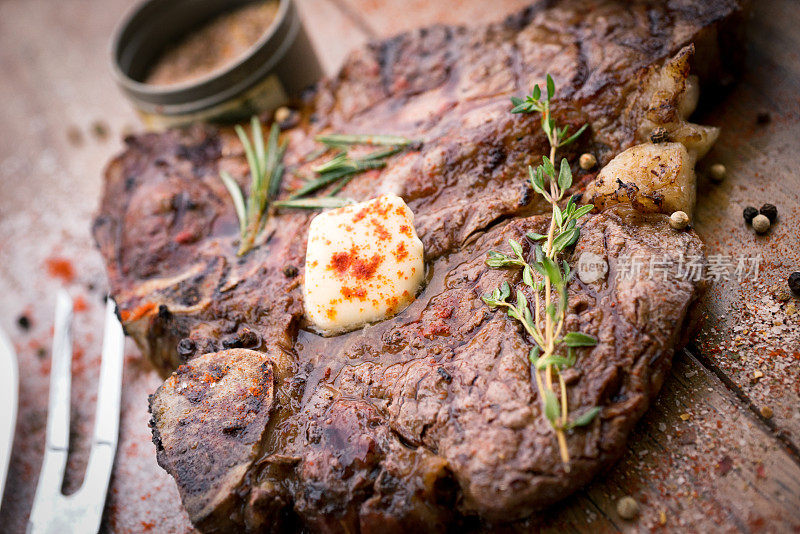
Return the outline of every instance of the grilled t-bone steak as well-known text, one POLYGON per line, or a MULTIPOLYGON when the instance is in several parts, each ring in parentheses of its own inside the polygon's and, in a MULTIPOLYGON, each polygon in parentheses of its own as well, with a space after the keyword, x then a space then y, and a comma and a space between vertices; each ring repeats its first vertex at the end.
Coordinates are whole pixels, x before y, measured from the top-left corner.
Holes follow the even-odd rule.
MULTIPOLYGON (((415 149, 393 158, 385 170, 361 174, 341 194, 360 200, 391 191, 403 197, 415 213, 417 231, 425 246, 428 281, 415 303, 395 317, 347 334, 324 339, 303 328, 302 282, 308 214, 289 210, 273 214, 267 240, 242 258, 236 257, 238 228, 232 204, 218 176, 225 169, 245 184, 247 175, 242 149, 230 131, 203 127, 130 137, 126 151, 109 165, 101 207, 94 228, 126 330, 168 379, 151 399, 152 425, 159 463, 174 476, 192 521, 203 531, 439 531, 478 521, 484 526, 523 518, 576 490, 622 454, 626 438, 659 389, 676 348, 685 343, 695 324, 691 309, 703 291, 702 282, 670 272, 664 276, 622 269, 630 257, 677 260, 702 256, 702 244, 693 232, 671 230, 664 214, 644 214, 628 202, 586 217, 570 263, 589 250, 608 263, 608 275, 590 284, 574 278, 569 287, 568 326, 599 338, 597 347, 580 350, 576 365, 567 372, 570 411, 579 414, 597 405, 603 409, 590 425, 567 435, 572 461, 567 473, 532 384, 526 356, 532 344, 513 320, 488 308, 479 297, 505 280, 516 284, 515 271, 489 269, 484 262, 488 250, 505 250, 505 240, 545 228, 549 210, 524 181, 527 164, 539 163, 548 146, 535 117, 509 114, 509 96, 524 94, 549 71, 560 92, 552 106, 560 124, 591 126, 576 144, 561 154, 575 161, 578 153, 591 151, 603 165, 660 126, 698 153, 708 131, 686 126, 690 43, 694 43, 701 84, 721 80, 732 64, 742 6, 735 1, 657 3, 599 0, 540 3, 498 24, 477 28, 435 26, 369 45, 353 53, 335 79, 323 81, 301 111, 301 123, 284 134, 290 145, 285 162, 298 170, 284 179, 284 191, 298 186, 319 132, 400 134, 422 141, 415 149)), ((576 170, 575 193, 582 191, 597 173, 576 170)))

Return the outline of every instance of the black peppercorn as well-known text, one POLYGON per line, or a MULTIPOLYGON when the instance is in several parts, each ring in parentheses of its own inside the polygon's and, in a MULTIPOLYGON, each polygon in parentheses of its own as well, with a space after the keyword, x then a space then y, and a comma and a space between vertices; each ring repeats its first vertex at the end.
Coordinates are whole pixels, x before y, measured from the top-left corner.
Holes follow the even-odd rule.
POLYGON ((743 211, 743 217, 747 224, 751 224, 753 219, 759 214, 759 211, 755 208, 751 206, 747 206, 743 211))
POLYGON ((260 343, 260 339, 258 335, 254 332, 249 330, 245 330, 239 335, 241 346, 247 348, 256 346, 260 343))
POLYGON ((28 315, 20 315, 17 320, 17 324, 21 329, 26 331, 30 329, 31 324, 30 319, 26 316, 28 315))
POLYGON ((794 272, 789 276, 788 280, 788 284, 790 288, 796 295, 800 295, 800 272, 794 272))
POLYGON ((292 278, 298 275, 298 268, 292 265, 288 265, 284 267, 283 272, 284 276, 288 278, 292 278))
POLYGON ((759 112, 757 115, 756 120, 757 124, 761 125, 768 124, 771 120, 771 115, 767 112, 759 112))
POLYGON ((231 335, 223 338, 221 342, 224 349, 238 348, 242 348, 240 336, 236 335, 231 335))
POLYGON ((772 204, 767 203, 762 206, 760 210, 760 214, 765 215, 770 221, 770 223, 774 223, 776 221, 778 214, 776 206, 772 204))
POLYGON ((178 355, 185 359, 193 355, 196 349, 196 345, 195 341, 190 338, 182 338, 178 344, 177 349, 178 355))
POLYGON ((661 127, 657 127, 651 132, 650 137, 650 141, 655 144, 667 142, 670 140, 669 132, 665 128, 661 127))
POLYGON ((438 367, 437 370, 438 373, 442 378, 448 384, 452 382, 452 376, 447 370, 442 367, 438 367))

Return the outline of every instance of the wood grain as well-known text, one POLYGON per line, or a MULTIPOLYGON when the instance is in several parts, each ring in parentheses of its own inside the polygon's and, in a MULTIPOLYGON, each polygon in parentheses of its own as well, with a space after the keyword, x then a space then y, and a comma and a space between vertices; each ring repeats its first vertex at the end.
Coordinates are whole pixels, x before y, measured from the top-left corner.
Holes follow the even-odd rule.
POLYGON ((786 293, 789 273, 800 270, 800 32, 800 9, 795 1, 758 2, 749 28, 747 60, 742 78, 719 105, 713 106, 700 120, 723 128, 719 141, 706 160, 723 162, 728 170, 728 177, 719 186, 705 179, 700 183, 696 224, 698 232, 707 244, 709 257, 762 256, 763 262, 758 278, 720 280, 714 283, 705 302, 707 320, 696 342, 698 355, 757 413, 771 411, 774 415, 765 421, 797 452, 800 445, 800 301, 795 294, 782 301, 775 294, 786 293), (749 205, 758 207, 767 202, 775 204, 779 211, 779 220, 767 234, 759 236, 743 222, 742 209, 749 205), (769 116, 768 122, 759 123, 759 114, 769 116), (756 371, 765 375, 756 380, 756 371))
MULTIPOLYGON (((800 10, 792 0, 758 1, 750 27, 749 53, 742 80, 700 116, 703 122, 723 126, 722 139, 706 161, 723 161, 730 174, 721 185, 701 181, 695 225, 713 254, 763 254, 764 268, 758 280, 715 282, 706 303, 706 323, 696 343, 697 358, 683 353, 657 402, 639 425, 624 459, 577 496, 517 530, 544 529, 551 532, 678 531, 800 532, 800 470, 797 453, 800 435, 800 356, 791 334, 800 331, 800 314, 787 313, 798 300, 778 301, 769 288, 783 282, 790 271, 800 269, 800 142, 800 42, 800 10), (742 224, 741 207, 769 201, 779 206, 780 220, 770 234, 758 238, 742 224), (625 522, 615 513, 616 500, 627 493, 641 503, 640 517, 625 522), (772 121, 758 126, 755 116, 769 110, 772 121), (770 420, 759 413, 765 405, 775 412, 770 420), (755 369, 765 373, 762 379, 752 379, 755 369), (775 330, 777 318, 788 328, 775 330)), ((12 337, 19 354, 21 403, 11 471, 0 513, 0 531, 23 533, 39 469, 43 447, 54 290, 64 285, 84 308, 76 314, 72 452, 66 486, 69 491, 80 485, 94 408, 105 280, 102 263, 88 232, 98 197, 103 166, 120 147, 119 137, 139 124, 110 78, 106 54, 108 37, 130 0, 4 0, 0 4, 0 125, 0 324, 12 337), (16 323, 22 314, 32 322, 28 331, 16 323), (74 272, 67 274, 57 260, 66 259, 74 272)), ((172 480, 157 466, 147 427, 146 399, 160 381, 130 344, 125 369, 120 447, 102 530, 112 532, 191 532, 172 480)), ((327 73, 333 73, 349 49, 369 39, 432 23, 481 23, 499 19, 524 4, 524 0, 435 2, 387 0, 297 0, 327 73)))

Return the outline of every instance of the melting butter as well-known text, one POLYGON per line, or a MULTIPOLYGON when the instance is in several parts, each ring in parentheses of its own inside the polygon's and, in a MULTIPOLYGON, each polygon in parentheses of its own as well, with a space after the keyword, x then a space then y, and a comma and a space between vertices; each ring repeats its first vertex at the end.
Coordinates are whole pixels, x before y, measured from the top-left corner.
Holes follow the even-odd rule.
POLYGON ((424 277, 424 257, 423 246, 414 229, 414 215, 402 199, 395 195, 385 195, 371 200, 322 213, 316 216, 310 224, 306 257, 304 288, 305 313, 311 323, 326 335, 349 331, 396 314, 413 301, 424 277))

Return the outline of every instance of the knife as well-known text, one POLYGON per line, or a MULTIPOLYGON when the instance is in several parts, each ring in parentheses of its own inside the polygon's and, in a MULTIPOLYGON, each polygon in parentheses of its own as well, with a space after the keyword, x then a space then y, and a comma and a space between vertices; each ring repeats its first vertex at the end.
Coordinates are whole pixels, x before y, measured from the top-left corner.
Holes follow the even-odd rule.
POLYGON ((18 373, 16 356, 13 348, 6 334, 0 328, 0 502, 2 498, 12 449, 16 419, 18 399, 18 373))

